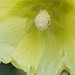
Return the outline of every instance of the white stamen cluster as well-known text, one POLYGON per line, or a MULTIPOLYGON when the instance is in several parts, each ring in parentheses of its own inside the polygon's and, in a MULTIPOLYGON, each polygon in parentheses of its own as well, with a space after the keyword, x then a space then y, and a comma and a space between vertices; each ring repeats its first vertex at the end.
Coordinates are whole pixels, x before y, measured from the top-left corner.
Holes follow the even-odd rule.
POLYGON ((48 28, 49 27, 50 27, 51 20, 50 16, 46 10, 42 10, 35 18, 35 22, 36 26, 39 30, 44 30, 48 28))

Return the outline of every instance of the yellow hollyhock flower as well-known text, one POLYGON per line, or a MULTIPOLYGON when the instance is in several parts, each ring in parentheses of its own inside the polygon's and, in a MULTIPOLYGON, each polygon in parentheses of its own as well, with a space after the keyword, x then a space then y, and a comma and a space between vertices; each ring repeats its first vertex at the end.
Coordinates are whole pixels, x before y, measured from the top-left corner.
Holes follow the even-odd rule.
POLYGON ((3 61, 5 63, 11 62, 14 66, 27 72, 27 74, 32 75, 36 74, 37 75, 59 75, 63 69, 67 70, 71 75, 75 75, 74 68, 75 70, 75 54, 74 56, 75 50, 75 30, 74 32, 75 26, 75 5, 74 1, 70 0, 14 0, 16 1, 10 0, 2 0, 4 1, 0 1, 1 11, 2 11, 0 14, 0 38, 1 42, 0 46, 3 48, 0 48, 1 52, 0 57, 2 62, 3 61), (1 44, 3 43, 4 45, 1 44), (8 3, 10 4, 7 4, 8 3))

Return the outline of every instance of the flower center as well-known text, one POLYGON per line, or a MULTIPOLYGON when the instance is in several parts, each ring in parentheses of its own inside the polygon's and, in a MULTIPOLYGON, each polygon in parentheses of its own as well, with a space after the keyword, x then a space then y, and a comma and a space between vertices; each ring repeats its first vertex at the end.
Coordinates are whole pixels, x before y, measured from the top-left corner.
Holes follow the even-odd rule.
POLYGON ((45 30, 49 27, 50 27, 51 20, 50 16, 46 10, 41 10, 43 11, 40 11, 38 15, 35 17, 35 21, 36 27, 37 28, 40 30, 45 30))

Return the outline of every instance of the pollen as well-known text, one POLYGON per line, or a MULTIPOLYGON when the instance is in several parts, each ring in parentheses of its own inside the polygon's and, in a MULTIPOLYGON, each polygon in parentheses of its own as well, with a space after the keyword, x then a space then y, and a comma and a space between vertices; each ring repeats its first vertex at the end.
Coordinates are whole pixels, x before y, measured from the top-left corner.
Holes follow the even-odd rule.
POLYGON ((43 10, 39 12, 39 13, 35 18, 35 22, 36 28, 38 28, 40 30, 46 30, 49 26, 50 28, 51 18, 49 14, 46 10, 43 10))

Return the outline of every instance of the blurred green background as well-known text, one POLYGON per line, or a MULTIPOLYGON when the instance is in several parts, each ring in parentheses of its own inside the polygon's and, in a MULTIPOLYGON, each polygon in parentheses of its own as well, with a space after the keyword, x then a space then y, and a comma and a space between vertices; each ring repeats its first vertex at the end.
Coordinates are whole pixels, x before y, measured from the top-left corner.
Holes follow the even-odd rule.
MULTIPOLYGON (((26 73, 22 70, 20 70, 14 67, 11 63, 7 64, 5 64, 1 63, 0 66, 0 75, 26 75, 26 73)), ((70 73, 68 71, 64 70, 63 70, 60 75, 70 75, 70 73)))
POLYGON ((26 73, 25 72, 14 67, 11 63, 7 64, 5 64, 1 63, 0 66, 0 75, 26 75, 26 73))

